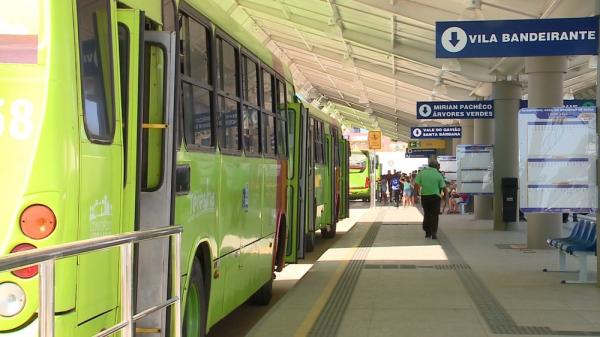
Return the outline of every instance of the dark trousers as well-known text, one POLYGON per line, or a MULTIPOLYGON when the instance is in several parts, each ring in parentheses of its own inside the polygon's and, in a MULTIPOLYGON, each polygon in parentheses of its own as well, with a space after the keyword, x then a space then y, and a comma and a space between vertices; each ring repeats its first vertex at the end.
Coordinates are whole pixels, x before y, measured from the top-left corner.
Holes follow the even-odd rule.
POLYGON ((421 197, 421 201, 424 213, 423 224, 423 229, 428 236, 437 235, 440 208, 441 202, 441 198, 437 195, 425 195, 421 197))

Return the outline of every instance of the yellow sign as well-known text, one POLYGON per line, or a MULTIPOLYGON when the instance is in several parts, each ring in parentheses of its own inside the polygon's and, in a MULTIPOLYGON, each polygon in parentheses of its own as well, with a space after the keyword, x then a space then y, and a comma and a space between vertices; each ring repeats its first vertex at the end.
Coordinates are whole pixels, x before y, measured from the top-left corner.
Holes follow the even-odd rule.
POLYGON ((368 139, 369 149, 372 150, 380 150, 382 145, 381 144, 382 135, 381 131, 369 131, 368 135, 368 139))
POLYGON ((414 148, 431 149, 445 149, 446 147, 446 141, 444 140, 435 139, 432 139, 428 140, 422 140, 415 142, 411 142, 410 146, 414 148), (414 143, 416 144, 411 144, 414 143), (411 146, 414 145, 416 146, 411 146))

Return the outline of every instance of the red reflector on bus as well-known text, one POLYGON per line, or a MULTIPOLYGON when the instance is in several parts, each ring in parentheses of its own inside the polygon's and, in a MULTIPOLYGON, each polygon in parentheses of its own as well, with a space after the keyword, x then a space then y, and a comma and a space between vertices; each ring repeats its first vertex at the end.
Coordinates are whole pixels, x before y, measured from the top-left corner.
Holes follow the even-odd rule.
POLYGON ((56 218, 51 209, 43 205, 32 205, 25 209, 21 215, 20 220, 20 226, 23 233, 28 237, 37 240, 43 239, 49 236, 54 230, 56 226, 56 218))
MULTIPOLYGON (((28 267, 13 271, 12 273, 16 276, 23 279, 28 279, 33 277, 37 275, 38 273, 38 267, 37 265, 33 265, 28 267)), ((25 243, 17 245, 17 246, 11 250, 11 253, 15 253, 29 250, 38 248, 33 245, 25 243)))

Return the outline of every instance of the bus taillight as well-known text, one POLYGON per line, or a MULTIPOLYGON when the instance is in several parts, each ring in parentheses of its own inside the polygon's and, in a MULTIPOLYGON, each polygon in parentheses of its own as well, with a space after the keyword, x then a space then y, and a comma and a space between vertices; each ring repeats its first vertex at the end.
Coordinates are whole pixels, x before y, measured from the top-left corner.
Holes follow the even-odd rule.
POLYGON ((23 233, 31 239, 39 240, 48 237, 54 230, 56 226, 56 217, 50 208, 44 205, 38 205, 40 204, 30 206, 23 211, 20 218, 20 226, 23 233))
POLYGON ((365 188, 369 188, 370 186, 370 177, 366 177, 365 180, 365 188))
MULTIPOLYGON (((37 264, 32 266, 27 267, 17 270, 13 271, 12 273, 16 276, 23 279, 28 279, 33 277, 37 275, 38 273, 38 268, 37 264)), ((33 249, 38 248, 33 245, 25 243, 18 245, 11 250, 11 253, 15 253, 19 252, 33 249)))

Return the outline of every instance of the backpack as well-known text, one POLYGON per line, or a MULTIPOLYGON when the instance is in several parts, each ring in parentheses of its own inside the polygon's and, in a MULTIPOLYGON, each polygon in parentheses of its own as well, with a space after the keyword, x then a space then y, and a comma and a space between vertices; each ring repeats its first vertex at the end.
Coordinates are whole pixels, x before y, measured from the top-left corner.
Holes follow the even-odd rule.
POLYGON ((391 186, 393 190, 397 190, 400 189, 400 182, 399 178, 395 177, 391 179, 391 186))

